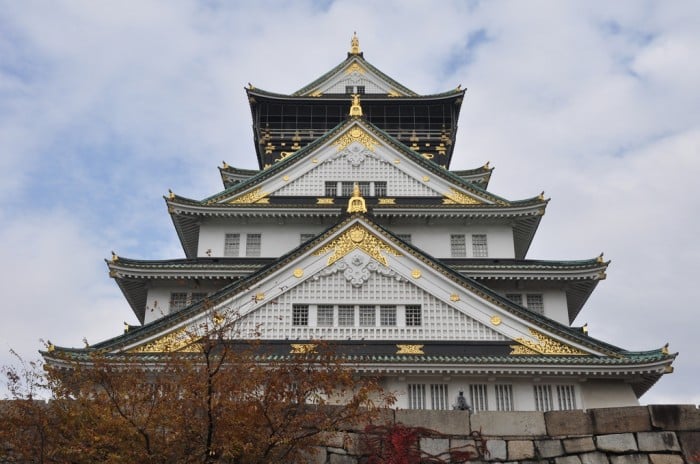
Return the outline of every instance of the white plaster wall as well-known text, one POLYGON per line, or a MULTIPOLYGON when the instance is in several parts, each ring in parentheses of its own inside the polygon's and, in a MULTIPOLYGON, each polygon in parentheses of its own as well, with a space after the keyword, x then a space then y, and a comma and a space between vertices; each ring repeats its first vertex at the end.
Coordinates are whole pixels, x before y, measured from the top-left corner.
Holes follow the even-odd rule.
POLYGON ((610 407, 637 406, 639 402, 630 385, 621 381, 589 381, 581 384, 581 393, 583 405, 585 409, 610 407))
POLYGON ((172 292, 205 293, 212 293, 221 287, 212 282, 208 282, 198 285, 194 282, 190 282, 178 280, 167 280, 152 283, 148 291, 144 322, 146 324, 169 314, 170 301, 172 292))
POLYGON ((568 311, 565 292, 562 290, 549 289, 542 292, 543 293, 544 309, 544 315, 560 323, 568 326, 569 324, 568 311))
POLYGON ((397 234, 412 234, 412 244, 433 256, 440 258, 451 258, 450 239, 450 234, 466 234, 467 259, 472 257, 471 234, 487 234, 488 258, 515 258, 514 241, 512 228, 506 225, 476 225, 426 225, 421 227, 411 226, 387 226, 391 231, 397 234))

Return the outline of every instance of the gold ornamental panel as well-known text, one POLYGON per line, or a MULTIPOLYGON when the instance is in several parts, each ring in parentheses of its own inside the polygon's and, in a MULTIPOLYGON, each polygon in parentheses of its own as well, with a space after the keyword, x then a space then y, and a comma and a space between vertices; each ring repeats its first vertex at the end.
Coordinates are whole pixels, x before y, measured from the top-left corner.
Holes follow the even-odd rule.
POLYGON ((291 349, 290 354, 312 354, 317 352, 317 344, 291 344, 291 349))
POLYGON ((373 152, 375 151, 375 146, 380 143, 375 139, 365 130, 361 127, 355 126, 344 134, 337 140, 333 143, 337 146, 337 151, 341 151, 354 142, 358 142, 365 146, 369 150, 373 152))
POLYGON ((450 188, 449 191, 444 194, 443 204, 457 204, 464 205, 477 204, 481 204, 482 202, 457 190, 453 188, 450 188))
POLYGON ((323 255, 333 250, 333 254, 328 257, 327 265, 331 265, 355 249, 360 249, 371 257, 385 266, 388 266, 387 258, 381 253, 384 252, 396 256, 401 256, 401 253, 388 245, 363 226, 359 224, 355 224, 333 240, 314 252, 314 255, 323 255))
POLYGON ((424 345, 423 345, 396 344, 397 350, 396 354, 406 354, 425 355, 424 350, 423 352, 424 345))
POLYGON ((361 65, 356 62, 347 67, 344 74, 351 74, 355 72, 362 74, 366 74, 366 70, 361 65))
POLYGON ((200 349, 196 343, 198 339, 183 328, 170 333, 146 344, 135 348, 129 351, 136 353, 163 353, 179 351, 180 352, 198 352, 200 349))
POLYGON ((511 345, 511 354, 533 354, 533 352, 537 354, 552 355, 561 355, 576 356, 587 355, 588 353, 555 340, 534 329, 530 328, 529 330, 532 336, 536 338, 537 342, 521 337, 514 340, 522 345, 511 345))
POLYGON ((257 189, 235 198, 228 203, 233 204, 242 204, 265 203, 269 203, 269 199, 267 197, 269 194, 258 187, 257 189))

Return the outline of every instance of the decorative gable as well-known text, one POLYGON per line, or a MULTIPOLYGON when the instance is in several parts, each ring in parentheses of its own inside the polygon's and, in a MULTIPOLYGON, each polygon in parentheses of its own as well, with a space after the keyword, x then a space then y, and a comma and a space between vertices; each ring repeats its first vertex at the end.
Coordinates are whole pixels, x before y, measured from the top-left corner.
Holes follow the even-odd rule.
POLYGON ((395 97, 407 95, 404 91, 376 72, 362 59, 358 57, 354 57, 345 63, 324 81, 315 83, 314 87, 305 94, 311 96, 320 96, 326 94, 351 94, 355 93, 374 94, 380 94, 395 97))

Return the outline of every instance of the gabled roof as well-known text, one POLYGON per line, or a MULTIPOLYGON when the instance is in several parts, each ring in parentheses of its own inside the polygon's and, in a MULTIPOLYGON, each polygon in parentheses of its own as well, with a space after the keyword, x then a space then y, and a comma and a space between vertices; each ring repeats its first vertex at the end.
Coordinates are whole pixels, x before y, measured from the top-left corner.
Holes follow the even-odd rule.
MULTIPOLYGON (((429 279, 438 279, 440 288, 446 295, 434 295, 458 310, 467 312, 473 318, 487 318, 483 323, 512 340, 505 342, 451 342, 454 348, 444 348, 450 343, 426 342, 426 346, 436 346, 426 357, 404 357, 389 353, 348 354, 355 364, 366 364, 367 368, 387 370, 393 364, 438 365, 460 370, 469 365, 503 366, 507 364, 526 365, 528 372, 548 366, 559 366, 563 369, 574 369, 592 375, 645 375, 655 381, 671 364, 675 356, 663 350, 644 352, 630 352, 590 337, 578 329, 572 328, 531 312, 499 295, 471 278, 466 277, 401 240, 372 220, 371 214, 347 216, 315 239, 305 243, 273 263, 223 288, 208 299, 119 336, 82 350, 55 348, 42 354, 48 359, 59 362, 62 355, 82 357, 97 349, 115 356, 123 355, 194 323, 222 306, 235 305, 235 301, 248 301, 248 314, 257 310, 257 295, 262 295, 260 305, 280 298, 293 287, 312 277, 330 265, 337 253, 349 253, 353 251, 340 243, 353 244, 373 259, 385 259, 389 269, 408 274, 404 276, 416 285, 439 285, 429 279), (488 347, 477 351, 467 347, 483 345, 488 347), (353 234, 355 229, 361 229, 360 237, 353 234), (506 354, 506 345, 515 350, 506 354), (327 266, 323 264, 326 256, 330 256, 327 266), (477 303, 484 306, 477 313, 477 303), (523 345, 516 350, 513 343, 523 345), (250 295, 256 296, 251 303, 250 295)), ((364 343, 370 346, 379 346, 384 342, 376 341, 364 343)))

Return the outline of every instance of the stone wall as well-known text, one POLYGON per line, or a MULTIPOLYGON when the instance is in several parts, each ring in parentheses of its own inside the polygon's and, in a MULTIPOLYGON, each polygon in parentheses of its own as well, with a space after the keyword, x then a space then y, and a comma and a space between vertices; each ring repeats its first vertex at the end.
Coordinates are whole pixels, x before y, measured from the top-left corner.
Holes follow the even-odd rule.
MULTIPOLYGON (((506 462, 568 464, 700 464, 700 409, 693 405, 655 405, 633 407, 567 411, 537 412, 483 412, 470 415, 463 411, 389 410, 381 422, 428 428, 440 434, 420 438, 420 449, 435 455, 473 442, 470 433, 477 430, 485 440, 487 452, 477 458, 477 462, 506 462)), ((362 426, 327 435, 327 447, 321 448, 315 456, 309 458, 309 463, 326 464, 361 464, 368 459, 363 455, 362 426)))

